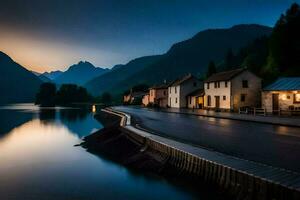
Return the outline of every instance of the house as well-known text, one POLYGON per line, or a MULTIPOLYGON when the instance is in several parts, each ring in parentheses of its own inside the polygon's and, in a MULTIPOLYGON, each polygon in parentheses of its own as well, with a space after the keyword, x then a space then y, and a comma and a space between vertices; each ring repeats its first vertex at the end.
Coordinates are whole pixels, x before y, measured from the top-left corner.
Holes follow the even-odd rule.
POLYGON ((146 95, 147 95, 147 93, 142 91, 137 91, 135 92, 131 90, 130 93, 124 95, 123 98, 123 103, 126 104, 141 104, 142 102, 143 97, 146 95))
POLYGON ((168 90, 168 106, 174 108, 181 108, 188 107, 187 95, 202 87, 203 83, 191 74, 189 74, 187 75, 174 81, 173 83, 169 85, 168 90))
POLYGON ((150 101, 150 96, 151 95, 147 94, 143 96, 142 102, 143 106, 148 106, 150 102, 149 99, 150 101))
POLYGON ((149 95, 149 103, 153 104, 155 106, 163 107, 167 107, 168 103, 168 84, 161 84, 163 85, 154 86, 150 88, 149 95))
POLYGON ((256 107, 260 105, 261 85, 261 79, 251 72, 245 68, 238 69, 217 73, 207 78, 204 82, 204 89, 205 93, 204 102, 204 107, 208 109, 225 110, 236 111, 242 107, 256 107))
POLYGON ((292 78, 280 78, 278 79, 273 83, 264 88, 263 87, 262 96, 262 107, 266 109, 266 112, 275 113, 279 112, 279 110, 294 111, 300 111, 300 77, 296 77, 292 78))
POLYGON ((204 105, 204 89, 202 88, 200 89, 198 89, 191 93, 187 95, 188 107, 188 108, 192 108, 203 109, 204 105))

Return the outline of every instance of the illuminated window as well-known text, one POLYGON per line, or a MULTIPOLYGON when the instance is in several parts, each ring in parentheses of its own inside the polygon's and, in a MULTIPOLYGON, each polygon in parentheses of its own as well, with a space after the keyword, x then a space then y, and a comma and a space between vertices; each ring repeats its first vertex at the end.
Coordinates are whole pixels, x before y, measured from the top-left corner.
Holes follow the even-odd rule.
POLYGON ((294 103, 300 103, 300 93, 296 93, 298 94, 294 94, 294 103))

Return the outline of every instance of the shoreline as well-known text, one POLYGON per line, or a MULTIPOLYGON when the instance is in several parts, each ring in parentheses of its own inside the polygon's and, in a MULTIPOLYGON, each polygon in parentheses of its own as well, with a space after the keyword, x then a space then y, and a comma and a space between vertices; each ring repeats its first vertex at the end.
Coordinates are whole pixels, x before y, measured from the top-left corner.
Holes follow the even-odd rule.
POLYGON ((203 197, 201 191, 209 192, 210 196, 206 198, 213 199, 232 199, 233 197, 213 184, 206 182, 201 178, 191 173, 181 169, 172 164, 169 156, 153 148, 149 148, 122 130, 119 124, 120 124, 121 118, 102 112, 94 117, 103 124, 104 128, 84 138, 81 146, 89 152, 98 156, 104 157, 112 161, 122 165, 131 170, 144 176, 146 175, 157 177, 178 186, 183 187, 188 191, 195 193, 196 196, 203 197))
MULTIPOLYGON (((131 116, 115 110, 109 109, 103 109, 106 117, 112 116, 122 118, 116 124, 116 128, 126 140, 138 145, 139 152, 137 154, 143 153, 151 156, 144 158, 144 161, 153 159, 159 163, 172 168, 165 170, 167 175, 172 171, 173 176, 186 178, 191 177, 210 185, 210 187, 221 192, 222 195, 234 199, 296 199, 300 198, 299 178, 299 174, 282 169, 262 164, 240 159, 220 153, 199 148, 158 136, 136 128, 131 125, 131 116)), ((138 161, 131 166, 132 160, 128 155, 124 155, 123 159, 125 166, 133 167, 138 168, 138 161)), ((98 148, 100 143, 92 139, 98 148)), ((165 172, 159 168, 153 172, 165 172)), ((122 149, 121 145, 117 145, 117 149, 122 149)), ((146 168, 141 168, 141 171, 146 171, 146 168)), ((107 127, 107 132, 112 128, 107 127)), ((135 158, 140 157, 133 154, 135 158)), ((151 169, 156 165, 151 165, 151 169)), ((112 148, 108 146, 105 148, 112 148)))

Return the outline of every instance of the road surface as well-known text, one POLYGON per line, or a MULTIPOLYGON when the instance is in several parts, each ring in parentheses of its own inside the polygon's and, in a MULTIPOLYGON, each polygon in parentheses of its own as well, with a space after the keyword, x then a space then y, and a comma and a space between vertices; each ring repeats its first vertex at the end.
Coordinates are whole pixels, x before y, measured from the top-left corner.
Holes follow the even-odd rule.
POLYGON ((120 106, 115 108, 120 111, 126 112, 132 116, 133 124, 138 127, 153 131, 156 134, 179 141, 206 148, 241 158, 295 171, 300 172, 300 128, 291 127, 257 123, 226 119, 188 115, 160 112, 146 109, 120 106))

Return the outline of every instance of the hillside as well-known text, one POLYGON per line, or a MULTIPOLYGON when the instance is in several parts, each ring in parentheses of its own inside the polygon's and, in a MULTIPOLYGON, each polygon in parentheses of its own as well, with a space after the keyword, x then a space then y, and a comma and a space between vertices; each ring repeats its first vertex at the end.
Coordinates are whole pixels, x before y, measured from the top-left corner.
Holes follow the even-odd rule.
POLYGON ((55 77, 54 82, 58 84, 71 83, 79 85, 83 85, 88 81, 109 71, 108 69, 104 69, 99 67, 95 67, 95 66, 88 62, 85 62, 81 61, 77 64, 73 65, 69 67, 67 71, 64 72, 56 78, 55 77))
POLYGON ((200 32, 193 37, 187 40, 174 44, 167 53, 159 57, 156 61, 151 64, 146 65, 140 65, 138 70, 134 73, 132 73, 128 76, 112 81, 112 82, 102 77, 97 77, 97 81, 89 82, 88 89, 94 93, 100 94, 105 91, 109 91, 115 94, 120 94, 125 90, 137 84, 145 83, 150 85, 167 80, 172 80, 189 72, 201 77, 206 72, 209 61, 213 60, 218 63, 223 60, 228 50, 231 49, 236 53, 241 48, 247 45, 257 38, 262 36, 271 34, 272 28, 259 25, 239 25, 226 29, 211 29, 200 32), (102 85, 100 87, 96 85, 102 85))
POLYGON ((159 60, 162 56, 145 56, 147 57, 142 57, 135 59, 124 65, 118 65, 108 72, 88 82, 85 86, 91 93, 95 95, 99 95, 104 92, 107 91, 111 92, 111 88, 112 88, 117 84, 121 82, 136 73, 142 70, 146 67, 154 63, 159 60))
POLYGON ((38 91, 39 87, 42 82, 37 76, 20 65, 16 63, 7 55, 0 51, 0 88, 1 94, 0 103, 5 103, 28 102, 33 102, 37 91, 38 91))

